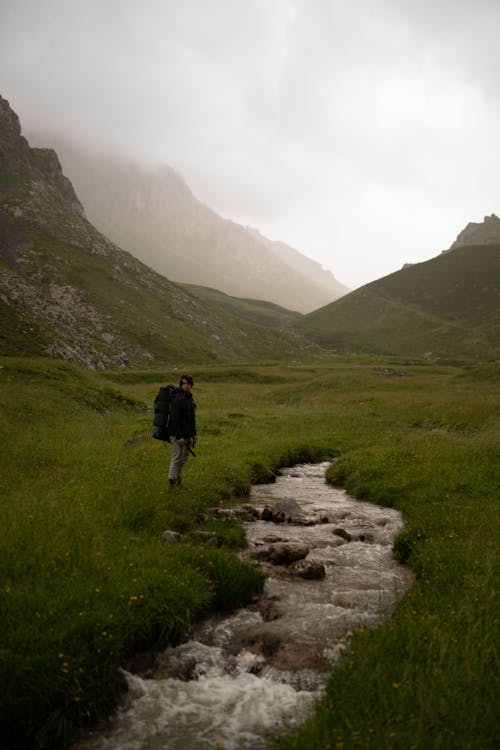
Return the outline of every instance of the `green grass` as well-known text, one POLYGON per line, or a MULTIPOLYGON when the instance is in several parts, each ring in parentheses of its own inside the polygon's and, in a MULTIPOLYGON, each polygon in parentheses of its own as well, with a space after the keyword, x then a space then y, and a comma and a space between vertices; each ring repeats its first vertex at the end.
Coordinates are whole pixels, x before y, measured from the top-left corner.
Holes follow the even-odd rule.
POLYGON ((334 668, 324 697, 312 718, 297 733, 275 741, 281 748, 493 748, 498 737, 495 701, 498 613, 493 593, 497 578, 500 422, 500 368, 496 366, 440 367, 413 362, 348 359, 306 365, 193 368, 200 435, 197 457, 186 464, 184 489, 176 493, 166 491, 168 448, 151 439, 152 402, 159 384, 178 381, 179 371, 133 371, 92 374, 65 363, 7 358, 0 360, 2 525, 0 535, 2 645, 0 649, 1 731, 5 748, 51 748, 107 713, 123 688, 118 667, 135 651, 176 642, 194 620, 213 610, 239 606, 261 589, 262 577, 253 567, 239 562, 236 553, 245 540, 237 523, 211 520, 210 507, 241 501, 255 481, 264 480, 280 465, 337 456, 328 477, 358 497, 401 508, 407 524, 396 541, 395 554, 414 568, 416 580, 392 618, 376 631, 358 633, 344 662, 334 668), (189 533, 207 529, 216 536, 218 547, 199 545, 189 533), (162 541, 161 532, 169 528, 185 535, 185 542, 172 547, 162 541), (404 371, 404 376, 380 374, 404 371))
POLYGON ((293 325, 296 330, 321 346, 340 352, 364 352, 390 355, 426 357, 432 361, 461 360, 497 360, 500 355, 500 321, 498 299, 500 292, 500 246, 482 246, 478 247, 460 247, 423 263, 413 265, 368 284, 332 303, 304 316, 293 325))
POLYGON ((250 299, 232 296, 213 288, 184 283, 179 285, 188 292, 198 297, 206 302, 214 304, 230 313, 250 322, 260 325, 273 328, 285 328, 301 317, 301 313, 289 310, 271 302, 255 299, 250 299))

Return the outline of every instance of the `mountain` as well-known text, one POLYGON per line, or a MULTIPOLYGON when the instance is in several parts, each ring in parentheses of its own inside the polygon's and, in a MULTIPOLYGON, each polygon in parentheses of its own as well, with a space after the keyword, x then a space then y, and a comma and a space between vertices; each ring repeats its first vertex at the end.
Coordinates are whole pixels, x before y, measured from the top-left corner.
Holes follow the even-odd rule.
POLYGON ((500 245, 500 220, 494 213, 489 216, 485 216, 483 222, 472 222, 468 223, 464 230, 460 232, 455 241, 450 248, 450 251, 458 247, 468 246, 489 245, 500 245))
POLYGON ((500 243, 472 246, 459 246, 431 260, 410 266, 360 288, 339 300, 303 317, 293 325, 296 330, 322 346, 341 352, 347 351, 446 359, 452 358, 490 360, 500 358, 500 243))
POLYGON ((311 347, 297 335, 256 326, 203 301, 148 267, 105 237, 88 220, 71 182, 63 174, 57 154, 49 149, 32 148, 22 135, 19 120, 5 99, 0 99, 0 355, 50 356, 76 361, 92 369, 158 363, 182 364, 204 361, 227 361, 298 356, 311 347))
POLYGON ((335 279, 334 275, 286 244, 269 240, 255 230, 225 219, 195 198, 183 178, 167 165, 156 169, 145 168, 116 158, 95 156, 81 151, 59 140, 56 145, 65 173, 69 175, 85 208, 89 220, 108 237, 151 267, 175 281, 216 288, 232 296, 267 300, 294 311, 309 312, 346 294, 349 290, 335 279))

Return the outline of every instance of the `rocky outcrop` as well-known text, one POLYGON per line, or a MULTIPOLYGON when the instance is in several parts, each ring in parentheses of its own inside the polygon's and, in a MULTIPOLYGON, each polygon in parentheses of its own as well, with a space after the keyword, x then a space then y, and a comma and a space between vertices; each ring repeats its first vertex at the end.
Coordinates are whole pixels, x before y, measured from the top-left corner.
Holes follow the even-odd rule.
POLYGON ((489 216, 485 216, 483 222, 471 222, 460 232, 455 241, 451 246, 450 251, 457 247, 470 246, 495 245, 500 245, 500 220, 494 213, 489 216))

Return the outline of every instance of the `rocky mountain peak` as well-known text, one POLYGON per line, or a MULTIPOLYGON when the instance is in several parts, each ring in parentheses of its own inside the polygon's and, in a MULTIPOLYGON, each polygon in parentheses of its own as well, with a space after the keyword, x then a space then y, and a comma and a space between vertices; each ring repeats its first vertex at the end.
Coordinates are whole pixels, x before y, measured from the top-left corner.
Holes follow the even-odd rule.
POLYGON ((17 115, 10 107, 9 102, 0 96, 0 173, 3 175, 20 175, 29 167, 29 146, 27 141, 21 136, 21 127, 19 119, 17 115))
POLYGON ((21 127, 19 119, 16 113, 11 108, 8 101, 0 95, 0 128, 2 133, 11 133, 15 136, 21 136, 21 127))
POLYGON ((450 248, 479 245, 500 245, 500 219, 493 213, 484 217, 483 222, 472 222, 468 223, 464 230, 460 232, 455 241, 450 248))
POLYGON ((31 148, 27 140, 22 136, 19 118, 11 108, 8 101, 0 96, 0 173, 3 178, 0 188, 0 197, 6 209, 16 218, 25 218, 28 222, 39 221, 42 215, 47 223, 60 221, 63 213, 69 212, 83 217, 84 211, 70 181, 63 173, 59 158, 54 150, 42 148, 31 148))

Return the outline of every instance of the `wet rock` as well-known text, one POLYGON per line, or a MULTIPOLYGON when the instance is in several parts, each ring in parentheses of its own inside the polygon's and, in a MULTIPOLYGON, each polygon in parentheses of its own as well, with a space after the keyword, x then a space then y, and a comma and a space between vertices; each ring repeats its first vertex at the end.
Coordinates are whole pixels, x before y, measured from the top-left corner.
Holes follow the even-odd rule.
POLYGON ((370 543, 374 541, 374 535, 370 533, 362 533, 358 535, 357 540, 362 542, 366 542, 370 543))
POLYGON ((167 530, 162 533, 162 537, 165 542, 168 543, 176 543, 181 541, 182 537, 182 535, 177 532, 171 530, 167 530))
POLYGON ((300 514, 301 515, 294 515, 287 518, 288 523, 295 525, 308 526, 312 526, 317 524, 317 519, 300 514))
POLYGON ((284 511, 281 511, 277 512, 273 511, 272 521, 275 523, 284 523, 288 520, 284 511))
POLYGON ((269 546, 258 548, 251 555, 258 559, 271 562, 274 565, 289 565, 294 562, 305 558, 309 552, 309 547, 303 543, 285 542, 270 544, 269 546))
POLYGON ((276 535, 267 535, 262 538, 262 541, 267 544, 273 544, 275 543, 287 541, 281 537, 276 535))
POLYGON ((262 617, 265 622, 269 622, 273 621, 282 617, 284 613, 283 609, 279 607, 279 606, 275 599, 263 599, 258 602, 256 607, 256 611, 260 612, 262 617))
POLYGON ((290 573, 294 576, 310 580, 318 580, 322 579, 326 576, 326 572, 324 564, 318 561, 302 559, 292 564, 289 569, 290 573))
POLYGON ((342 538, 349 542, 352 541, 352 535, 348 532, 345 530, 341 528, 337 528, 333 530, 333 534, 342 538))
POLYGON ((253 505, 249 504, 241 505, 241 508, 235 510, 236 516, 243 520, 250 521, 259 519, 259 513, 257 509, 253 505))
POLYGON ((267 658, 272 657, 277 653, 282 646, 282 637, 267 626, 264 625, 255 629, 243 639, 246 648, 253 653, 261 655, 267 658))
POLYGON ((280 498, 273 504, 272 508, 273 514, 284 513, 286 517, 295 516, 305 516, 304 512, 300 505, 292 498, 283 497, 285 498, 280 498))
POLYGON ((263 509, 260 516, 261 520, 266 521, 272 522, 273 518, 273 509, 269 506, 266 505, 263 509))
POLYGON ((300 670, 309 670, 322 671, 326 669, 328 664, 323 654, 323 650, 316 646, 312 646, 302 643, 292 642, 283 645, 272 657, 270 661, 271 666, 282 672, 296 672, 300 670))
POLYGON ((315 517, 307 516, 299 504, 293 498, 280 498, 271 506, 267 505, 264 507, 260 516, 261 520, 277 523, 290 523, 295 525, 312 526, 319 522, 315 517))

